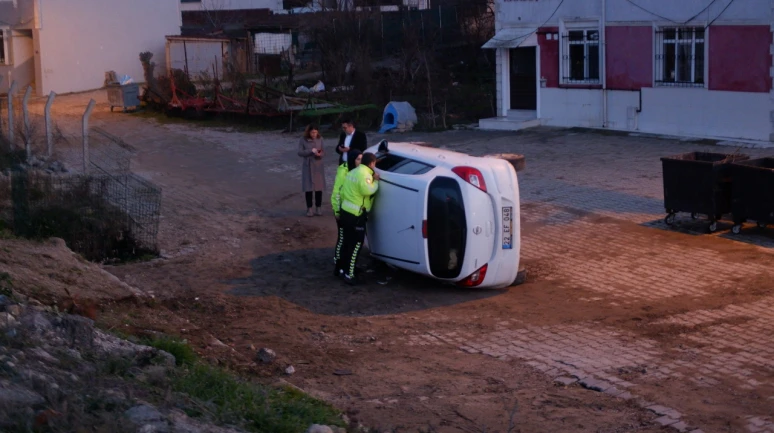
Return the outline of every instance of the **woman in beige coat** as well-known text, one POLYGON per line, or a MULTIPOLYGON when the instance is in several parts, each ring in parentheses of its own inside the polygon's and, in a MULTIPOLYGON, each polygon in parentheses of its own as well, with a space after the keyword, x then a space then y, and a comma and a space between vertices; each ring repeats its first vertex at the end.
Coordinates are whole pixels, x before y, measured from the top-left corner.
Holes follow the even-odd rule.
POLYGON ((322 199, 322 194, 325 187, 324 163, 322 158, 324 153, 323 148, 323 140, 316 125, 311 124, 306 127, 303 137, 299 140, 298 155, 303 158, 302 167, 302 188, 305 193, 307 208, 307 216, 309 217, 322 215, 321 209, 322 199), (312 204, 313 192, 316 211, 313 213, 312 204))

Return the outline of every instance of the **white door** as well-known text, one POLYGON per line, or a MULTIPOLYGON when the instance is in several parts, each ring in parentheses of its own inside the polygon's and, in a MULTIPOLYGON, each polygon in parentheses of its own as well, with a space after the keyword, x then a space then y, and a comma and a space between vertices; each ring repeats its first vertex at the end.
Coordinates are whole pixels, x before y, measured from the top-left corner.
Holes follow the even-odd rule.
POLYGON ((418 270, 424 267, 424 239, 422 233, 422 227, 424 215, 424 203, 427 179, 423 176, 398 174, 386 172, 381 172, 382 177, 379 183, 379 187, 368 222, 367 233, 370 251, 376 258, 400 267, 412 270, 418 270))

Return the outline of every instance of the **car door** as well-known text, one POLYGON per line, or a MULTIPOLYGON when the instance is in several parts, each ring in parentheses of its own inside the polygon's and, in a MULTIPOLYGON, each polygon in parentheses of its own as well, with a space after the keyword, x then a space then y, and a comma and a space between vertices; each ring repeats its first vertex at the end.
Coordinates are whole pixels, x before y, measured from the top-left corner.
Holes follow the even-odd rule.
POLYGON ((427 185, 427 177, 422 175, 432 166, 421 167, 411 162, 403 165, 403 174, 398 167, 395 172, 379 170, 381 178, 368 223, 367 232, 369 248, 375 257, 399 267, 418 272, 425 272, 424 239, 422 233, 422 227, 424 216, 424 203, 427 185))

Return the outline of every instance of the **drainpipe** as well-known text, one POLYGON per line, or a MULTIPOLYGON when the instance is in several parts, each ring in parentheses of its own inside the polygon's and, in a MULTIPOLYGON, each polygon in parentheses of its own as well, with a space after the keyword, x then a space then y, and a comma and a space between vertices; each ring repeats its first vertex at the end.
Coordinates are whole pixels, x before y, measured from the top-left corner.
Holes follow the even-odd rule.
POLYGON ((602 128, 608 128, 608 102, 606 80, 606 67, 607 63, 606 54, 606 0, 601 0, 602 7, 600 39, 601 39, 601 56, 602 60, 601 71, 602 91, 603 103, 603 107, 602 128))

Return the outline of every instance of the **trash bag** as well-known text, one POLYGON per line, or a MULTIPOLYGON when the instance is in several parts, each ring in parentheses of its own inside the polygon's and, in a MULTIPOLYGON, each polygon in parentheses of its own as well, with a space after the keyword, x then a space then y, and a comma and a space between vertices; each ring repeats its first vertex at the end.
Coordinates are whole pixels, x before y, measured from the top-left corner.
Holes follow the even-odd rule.
POLYGON ((312 92, 321 92, 325 91, 325 85, 321 82, 323 81, 318 81, 311 89, 312 92))

